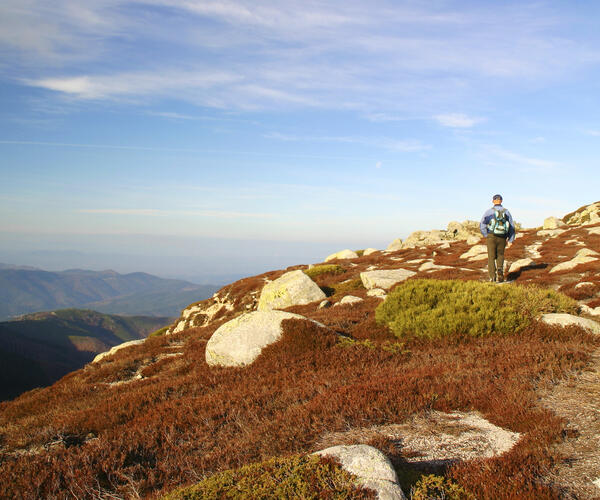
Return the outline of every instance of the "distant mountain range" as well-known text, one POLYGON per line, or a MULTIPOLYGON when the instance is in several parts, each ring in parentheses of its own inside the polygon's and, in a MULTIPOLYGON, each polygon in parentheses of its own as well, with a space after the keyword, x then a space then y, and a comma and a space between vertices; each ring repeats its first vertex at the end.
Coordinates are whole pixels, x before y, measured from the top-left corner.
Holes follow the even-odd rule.
POLYGON ((114 271, 91 271, 75 269, 59 272, 50 272, 33 268, 0 264, 0 321, 31 312, 48 311, 65 308, 87 308, 110 314, 162 316, 177 316, 182 308, 193 302, 208 298, 221 287, 214 285, 198 285, 182 280, 165 279, 144 273, 120 274, 114 271))
POLYGON ((89 310, 66 309, 52 312, 34 314, 23 316, 16 320, 0 323, 0 400, 10 399, 30 389, 49 385, 71 371, 78 369, 93 359, 98 353, 106 351, 111 347, 130 340, 140 339, 170 323, 173 318, 136 316, 126 317, 103 314, 89 310))

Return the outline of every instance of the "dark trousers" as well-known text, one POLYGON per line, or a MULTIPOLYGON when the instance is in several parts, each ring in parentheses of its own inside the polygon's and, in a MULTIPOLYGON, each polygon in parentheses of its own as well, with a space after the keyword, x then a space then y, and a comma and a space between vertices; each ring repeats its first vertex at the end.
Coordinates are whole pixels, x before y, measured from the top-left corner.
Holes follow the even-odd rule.
POLYGON ((486 240, 487 240, 488 260, 488 266, 489 276, 491 280, 496 280, 496 270, 499 276, 503 275, 504 253, 506 245, 506 238, 492 234, 488 234, 486 240))

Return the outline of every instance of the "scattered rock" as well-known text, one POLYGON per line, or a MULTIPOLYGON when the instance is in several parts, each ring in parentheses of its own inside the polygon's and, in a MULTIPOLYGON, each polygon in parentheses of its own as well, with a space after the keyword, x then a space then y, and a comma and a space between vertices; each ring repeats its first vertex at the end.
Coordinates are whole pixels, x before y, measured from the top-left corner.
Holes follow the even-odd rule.
POLYGON ((265 311, 275 309, 283 309, 295 305, 304 305, 316 301, 324 300, 326 296, 322 290, 301 270, 297 270, 286 273, 275 280, 266 284, 263 288, 258 303, 258 311, 265 311))
POLYGON ((547 324, 565 326, 577 325, 595 334, 600 334, 600 324, 593 320, 565 313, 549 313, 541 316, 541 320, 547 324))
POLYGON ((93 359, 92 363, 98 362, 106 357, 111 355, 122 349, 132 346, 139 345, 145 342, 145 339, 141 339, 137 340, 134 340, 123 343, 113 347, 108 351, 99 354, 93 359))
POLYGON ((567 229, 545 229, 537 231, 537 235, 539 236, 546 237, 552 237, 557 236, 567 231, 565 230, 567 229))
POLYGON ((279 340, 282 334, 281 322, 286 319, 307 319, 301 315, 274 310, 272 311, 256 311, 244 314, 224 324, 215 331, 207 343, 205 353, 206 363, 212 366, 241 366, 251 364, 260 354, 263 348, 279 340))
POLYGON ((358 478, 360 485, 375 491, 379 500, 402 500, 406 499, 399 485, 396 473, 391 463, 383 453, 375 448, 367 445, 336 446, 316 452, 317 455, 330 456, 338 460, 344 469, 358 478))
POLYGON ((534 264, 534 260, 530 258, 524 258, 516 261, 511 264, 508 271, 509 274, 512 273, 520 271, 521 269, 531 265, 534 264))
POLYGON ((321 301, 318 307, 320 309, 327 308, 331 306, 331 302, 328 300, 325 300, 321 301))
POLYGON ((561 220, 555 217, 549 217, 544 220, 543 227, 544 230, 552 230, 561 228, 567 225, 561 220))
POLYGON ((377 252, 379 252, 380 251, 374 248, 368 248, 363 251, 363 256, 367 256, 377 252))
POLYGON ((167 333, 170 334, 177 333, 193 326, 204 326, 210 323, 215 316, 224 309, 227 311, 231 311, 235 308, 230 301, 228 295, 221 296, 216 292, 212 298, 190 306, 183 310, 181 316, 174 327, 170 328, 167 333))
POLYGON ((579 307, 581 307, 581 312, 592 316, 600 316, 600 306, 593 308, 592 308, 585 304, 583 304, 579 307))
POLYGON ((383 299, 387 297, 386 291, 380 288, 374 288, 367 291, 367 296, 376 297, 383 299))
POLYGON ((598 235, 600 235, 600 227, 596 227, 588 229, 589 234, 598 235))
POLYGON ((525 247, 525 253, 529 255, 532 259, 537 259, 541 258, 541 254, 539 252, 540 246, 541 248, 542 244, 543 243, 538 241, 533 244, 525 247))
POLYGON ((592 282, 581 282, 579 283, 573 288, 577 289, 590 286, 594 286, 596 285, 592 282))
POLYGON ((326 258, 324 262, 328 262, 332 260, 341 259, 339 260, 348 259, 353 259, 358 258, 358 254, 355 252, 349 249, 345 249, 343 250, 338 252, 330 255, 326 258))
POLYGON ((396 284, 407 279, 416 274, 416 272, 404 269, 394 269, 392 270, 380 270, 368 271, 360 273, 360 277, 363 285, 367 290, 375 288, 382 288, 387 290, 396 284))
POLYGON ((347 295, 342 298, 339 302, 335 304, 335 306, 342 305, 351 304, 355 304, 363 301, 364 299, 355 296, 349 295, 347 295))
POLYGON ((473 236, 469 236, 466 240, 466 243, 469 245, 473 245, 477 244, 480 240, 482 236, 480 235, 471 235, 473 236))
POLYGON ((432 261, 428 261, 424 263, 418 268, 418 271, 426 271, 444 269, 448 269, 452 267, 450 266, 438 265, 433 263, 432 261))
POLYGON ((569 245, 573 244, 571 245, 583 246, 584 244, 584 243, 576 239, 571 239, 564 242, 566 243, 564 244, 569 245))
POLYGON ((598 252, 585 248, 581 248, 576 254, 574 258, 568 261, 560 263, 553 267, 549 272, 551 273, 573 269, 579 265, 599 260, 594 256, 599 255, 598 252))
POLYGON ((477 257, 485 254, 485 255, 487 259, 487 246, 485 245, 475 245, 470 249, 466 252, 461 255, 460 254, 460 258, 465 259, 473 259, 473 257, 477 257))

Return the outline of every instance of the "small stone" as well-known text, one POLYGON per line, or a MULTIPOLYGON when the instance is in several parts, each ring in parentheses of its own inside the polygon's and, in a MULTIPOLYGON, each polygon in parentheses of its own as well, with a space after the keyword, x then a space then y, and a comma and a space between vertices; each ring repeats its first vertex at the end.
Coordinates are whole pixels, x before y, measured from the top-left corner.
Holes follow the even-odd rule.
POLYGON ((342 298, 339 302, 334 305, 336 306, 341 305, 345 305, 350 304, 350 305, 358 303, 363 301, 364 299, 355 296, 349 295, 347 295, 342 298))
POLYGON ((530 258, 523 258, 525 259, 520 259, 512 263, 509 268, 509 274, 512 273, 517 272, 524 268, 528 266, 531 266, 534 262, 534 260, 530 258))
POLYGON ((367 291, 367 296, 380 298, 384 300, 387 296, 385 290, 378 288, 374 288, 367 291))
POLYGON ((328 300, 325 300, 321 301, 318 307, 320 309, 327 308, 331 306, 331 302, 328 300))
POLYGON ((338 252, 330 255, 326 258, 324 262, 328 262, 332 260, 339 259, 339 260, 348 259, 353 259, 358 258, 358 254, 355 252, 349 249, 345 249, 343 250, 338 252))

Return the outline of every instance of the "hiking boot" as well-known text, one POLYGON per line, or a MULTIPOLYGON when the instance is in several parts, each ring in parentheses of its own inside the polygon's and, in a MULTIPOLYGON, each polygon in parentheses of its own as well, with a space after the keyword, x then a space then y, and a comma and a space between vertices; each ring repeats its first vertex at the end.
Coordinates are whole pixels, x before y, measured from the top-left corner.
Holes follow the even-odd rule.
POLYGON ((498 273, 497 280, 499 282, 504 282, 504 275, 502 273, 498 273))

